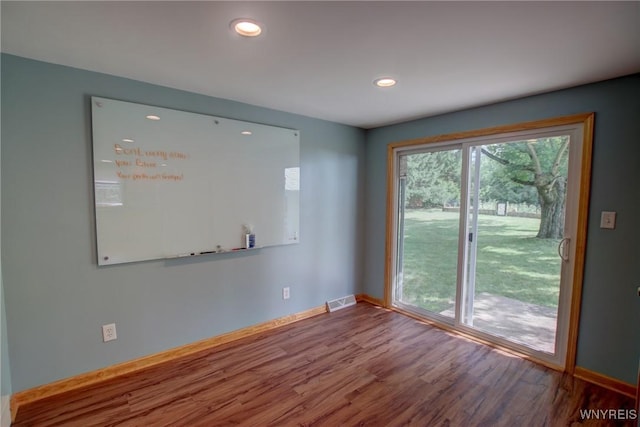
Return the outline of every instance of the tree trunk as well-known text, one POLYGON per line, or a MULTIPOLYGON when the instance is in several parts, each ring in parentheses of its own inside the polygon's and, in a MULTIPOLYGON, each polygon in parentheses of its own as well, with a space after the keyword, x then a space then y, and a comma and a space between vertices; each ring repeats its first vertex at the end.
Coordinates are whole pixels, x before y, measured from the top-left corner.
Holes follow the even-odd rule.
POLYGON ((541 208, 541 221, 539 230, 537 236, 538 238, 561 239, 564 237, 565 199, 566 191, 566 180, 561 178, 553 181, 552 184, 545 186, 537 186, 541 208))

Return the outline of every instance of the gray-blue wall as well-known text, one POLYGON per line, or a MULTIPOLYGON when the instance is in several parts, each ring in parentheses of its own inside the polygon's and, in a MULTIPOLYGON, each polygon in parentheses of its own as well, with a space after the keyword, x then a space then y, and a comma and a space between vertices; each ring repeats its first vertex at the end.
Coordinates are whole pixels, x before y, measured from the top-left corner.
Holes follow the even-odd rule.
POLYGON ((586 260, 578 349, 577 365, 635 385, 640 348, 640 297, 636 297, 636 289, 640 284, 640 184, 640 74, 628 77, 546 94, 404 123, 372 130, 367 133, 366 163, 365 244, 364 292, 378 298, 383 298, 385 231, 386 145, 391 142, 587 112, 596 112, 586 260), (612 231, 599 229, 600 212, 604 210, 618 212, 616 229, 612 231))
MULTIPOLYGON (((0 426, 9 425, 6 421, 10 418, 7 413, 9 399, 12 392, 11 387, 11 376, 8 349, 8 345, 5 308, 4 291, 4 287, 2 277, 2 264, 0 258, 0 398, 0 426)), ((2 190, 1 181, 1 160, 0 163, 0 213, 1 211, 1 194, 2 190)), ((1 254, 2 230, 0 225, 0 252, 1 254)), ((0 139, 0 161, 1 159, 1 137, 0 139)), ((0 68, 2 59, 0 55, 0 68)), ((0 118, 0 127, 1 125, 1 116, 0 118)), ((0 105, 0 113, 1 111, 1 103, 0 105)))
POLYGON ((2 59, 2 260, 13 392, 160 351, 322 305, 328 299, 360 292, 364 173, 364 131, 352 127, 91 72, 4 55, 2 59), (92 178, 91 132, 89 95, 100 96, 297 129, 301 130, 301 244, 269 248, 253 253, 199 257, 194 260, 155 261, 98 268, 96 264, 92 178), (101 342, 101 324, 116 322, 118 339, 108 343, 101 342), (281 298, 283 286, 291 286, 291 299, 285 302, 281 298))
MULTIPOLYGON (((12 392, 11 383, 11 377, 10 364, 8 350, 8 346, 7 331, 4 296, 4 292, 2 282, 0 278, 0 291, 2 294, 0 308, 1 324, 1 328, 0 332, 1 336, 0 365, 1 372, 0 393, 1 396, 10 396, 12 392)), ((0 275, 1 273, 1 267, 0 269, 0 275)))

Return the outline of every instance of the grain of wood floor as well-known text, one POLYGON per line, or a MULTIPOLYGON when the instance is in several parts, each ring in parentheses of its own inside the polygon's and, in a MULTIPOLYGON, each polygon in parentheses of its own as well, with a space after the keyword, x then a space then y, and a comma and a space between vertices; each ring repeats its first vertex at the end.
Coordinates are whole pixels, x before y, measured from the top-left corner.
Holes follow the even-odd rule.
POLYGON ((169 363, 21 407, 14 426, 329 426, 516 426, 633 425, 629 422, 581 420, 580 409, 633 409, 632 399, 453 335, 402 315, 361 302, 353 307, 325 314, 169 363))

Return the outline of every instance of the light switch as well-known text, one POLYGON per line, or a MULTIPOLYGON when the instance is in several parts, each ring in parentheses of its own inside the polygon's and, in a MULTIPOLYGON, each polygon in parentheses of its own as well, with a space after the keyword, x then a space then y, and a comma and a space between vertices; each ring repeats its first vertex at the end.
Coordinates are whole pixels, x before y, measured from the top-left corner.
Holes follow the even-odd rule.
POLYGON ((615 227, 616 216, 616 212, 612 212, 602 211, 601 214, 601 219, 600 228, 607 229, 614 229, 615 227))

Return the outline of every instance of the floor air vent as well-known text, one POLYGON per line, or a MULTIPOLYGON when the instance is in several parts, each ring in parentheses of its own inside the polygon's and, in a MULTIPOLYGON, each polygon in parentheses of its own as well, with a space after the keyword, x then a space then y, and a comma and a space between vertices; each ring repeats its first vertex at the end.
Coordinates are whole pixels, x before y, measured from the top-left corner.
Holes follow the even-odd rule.
POLYGON ((329 312, 331 312, 344 308, 357 304, 354 295, 347 295, 347 296, 340 298, 332 300, 326 302, 327 306, 329 312))

